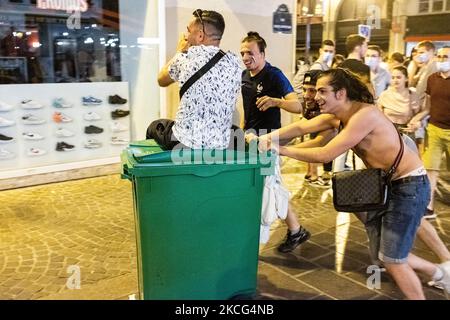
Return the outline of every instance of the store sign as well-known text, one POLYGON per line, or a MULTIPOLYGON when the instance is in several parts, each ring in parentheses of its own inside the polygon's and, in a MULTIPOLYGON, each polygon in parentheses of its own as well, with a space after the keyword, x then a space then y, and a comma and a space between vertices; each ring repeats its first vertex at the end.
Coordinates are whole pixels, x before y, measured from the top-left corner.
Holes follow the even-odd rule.
POLYGON ((88 0, 37 0, 37 5, 36 3, 37 8, 41 9, 60 10, 69 12, 70 11, 78 11, 85 12, 87 11, 89 7, 87 1, 88 0))

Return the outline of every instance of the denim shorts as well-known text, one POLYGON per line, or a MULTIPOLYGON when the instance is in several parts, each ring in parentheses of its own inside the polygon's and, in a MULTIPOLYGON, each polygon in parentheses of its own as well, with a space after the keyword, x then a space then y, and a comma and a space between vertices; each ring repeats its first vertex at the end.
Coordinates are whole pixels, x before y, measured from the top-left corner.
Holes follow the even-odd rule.
POLYGON ((381 211, 374 211, 368 212, 367 219, 365 223, 369 238, 372 258, 378 254, 378 257, 382 262, 394 264, 401 264, 407 262, 407 258, 413 246, 417 230, 430 199, 430 186, 429 181, 426 175, 420 176, 412 176, 392 181, 391 196, 388 209, 381 211))

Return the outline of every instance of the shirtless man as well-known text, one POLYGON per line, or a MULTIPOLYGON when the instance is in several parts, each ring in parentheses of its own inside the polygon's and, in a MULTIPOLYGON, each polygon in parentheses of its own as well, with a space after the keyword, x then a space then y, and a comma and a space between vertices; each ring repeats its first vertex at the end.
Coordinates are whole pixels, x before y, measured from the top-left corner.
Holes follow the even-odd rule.
MULTIPOLYGON (((347 70, 338 68, 324 72, 319 78, 316 86, 317 92, 315 99, 320 106, 322 114, 310 120, 298 122, 258 138, 261 151, 275 149, 279 154, 307 162, 329 162, 341 154, 351 149, 362 159, 368 168, 390 169, 400 149, 400 139, 394 126, 374 105, 374 99, 367 87, 358 77, 347 70), (277 142, 315 132, 338 128, 341 123, 343 128, 334 138, 323 140, 322 146, 302 148, 279 146, 277 142)), ((370 237, 371 245, 377 248, 380 259, 399 287, 408 299, 425 299, 421 283, 414 270, 422 272, 443 287, 448 298, 450 294, 450 261, 436 265, 410 253, 418 227, 430 197, 430 185, 421 161, 415 152, 405 145, 404 154, 393 177, 390 204, 388 210, 369 212, 366 224, 367 229, 377 229, 378 238, 370 237)))

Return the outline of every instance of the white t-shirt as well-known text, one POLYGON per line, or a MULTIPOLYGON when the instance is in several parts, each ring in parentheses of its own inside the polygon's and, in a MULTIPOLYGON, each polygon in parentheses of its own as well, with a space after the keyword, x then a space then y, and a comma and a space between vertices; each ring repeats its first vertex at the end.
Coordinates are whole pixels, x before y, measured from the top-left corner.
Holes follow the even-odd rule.
MULTIPOLYGON (((224 149, 228 147, 233 113, 241 86, 241 75, 242 71, 239 64, 239 59, 234 53, 229 52, 215 65, 189 88, 182 97, 173 128, 174 136, 183 144, 194 149, 224 149)), ((178 53, 174 58, 169 68, 169 75, 174 81, 178 81, 181 88, 186 81, 212 58, 221 48, 201 45, 190 47, 187 53, 178 53)))

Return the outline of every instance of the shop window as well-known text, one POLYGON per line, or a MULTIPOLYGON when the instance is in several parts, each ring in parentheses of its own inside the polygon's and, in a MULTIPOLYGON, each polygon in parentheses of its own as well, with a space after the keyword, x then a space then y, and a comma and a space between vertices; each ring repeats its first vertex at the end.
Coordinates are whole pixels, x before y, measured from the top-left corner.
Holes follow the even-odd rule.
POLYGON ((448 11, 450 11, 450 0, 447 0, 446 2, 446 6, 445 10, 448 11))
POLYGON ((419 13, 428 13, 430 8, 430 4, 429 0, 419 0, 419 13))
POLYGON ((439 12, 443 11, 444 5, 444 1, 442 0, 433 0, 433 4, 432 9, 433 12, 439 12))

